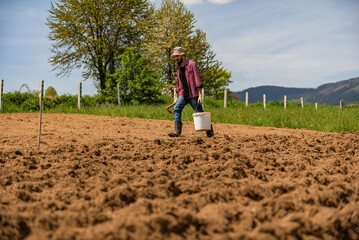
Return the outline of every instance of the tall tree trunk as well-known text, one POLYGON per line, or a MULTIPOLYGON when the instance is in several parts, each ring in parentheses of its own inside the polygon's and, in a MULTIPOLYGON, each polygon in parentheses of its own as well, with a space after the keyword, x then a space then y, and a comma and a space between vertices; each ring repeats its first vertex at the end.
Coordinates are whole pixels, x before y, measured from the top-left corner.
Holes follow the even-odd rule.
POLYGON ((105 86, 106 81, 106 69, 104 65, 103 67, 103 63, 102 59, 98 59, 98 75, 99 73, 98 77, 100 82, 100 87, 101 93, 104 89, 105 91, 106 85, 105 86))

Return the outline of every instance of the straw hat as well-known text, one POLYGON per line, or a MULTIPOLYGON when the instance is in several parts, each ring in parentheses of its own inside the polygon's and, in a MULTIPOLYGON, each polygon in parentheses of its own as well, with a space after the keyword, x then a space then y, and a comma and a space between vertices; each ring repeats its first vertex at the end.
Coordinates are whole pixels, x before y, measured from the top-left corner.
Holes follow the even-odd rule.
POLYGON ((185 55, 185 53, 182 47, 175 47, 173 51, 172 57, 180 55, 185 55))

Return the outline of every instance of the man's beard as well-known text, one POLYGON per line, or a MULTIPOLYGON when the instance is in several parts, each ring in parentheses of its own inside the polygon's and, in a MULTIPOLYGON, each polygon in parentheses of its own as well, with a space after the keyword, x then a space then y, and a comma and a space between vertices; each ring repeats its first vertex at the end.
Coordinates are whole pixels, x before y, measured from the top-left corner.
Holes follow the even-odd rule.
POLYGON ((180 61, 177 61, 179 67, 182 63, 183 63, 184 59, 185 58, 181 57, 180 61))

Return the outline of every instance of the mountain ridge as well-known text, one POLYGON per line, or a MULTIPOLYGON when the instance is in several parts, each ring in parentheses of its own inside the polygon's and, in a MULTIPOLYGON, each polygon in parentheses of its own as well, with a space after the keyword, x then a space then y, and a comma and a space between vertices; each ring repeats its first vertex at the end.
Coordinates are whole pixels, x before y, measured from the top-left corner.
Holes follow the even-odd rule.
POLYGON ((263 94, 266 94, 266 101, 283 101, 285 94, 287 97, 287 101, 294 102, 300 102, 300 98, 303 97, 305 103, 313 103, 317 102, 321 104, 338 105, 342 99, 346 103, 355 103, 359 102, 359 77, 355 77, 347 80, 338 81, 338 82, 322 84, 316 88, 296 88, 276 86, 267 85, 249 88, 242 91, 233 92, 232 98, 237 99, 241 101, 245 101, 245 93, 248 92, 249 98, 249 103, 262 102, 263 100, 263 94))

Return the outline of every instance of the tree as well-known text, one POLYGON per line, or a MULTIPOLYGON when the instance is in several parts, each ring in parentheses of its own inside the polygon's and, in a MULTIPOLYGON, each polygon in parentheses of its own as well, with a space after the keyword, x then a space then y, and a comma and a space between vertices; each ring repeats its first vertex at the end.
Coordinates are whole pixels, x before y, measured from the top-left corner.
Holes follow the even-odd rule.
POLYGON ((54 87, 50 86, 46 89, 45 93, 45 97, 56 97, 58 96, 57 92, 54 87))
POLYGON ((230 81, 231 76, 231 72, 229 72, 224 69, 219 65, 215 65, 215 66, 209 69, 211 78, 206 83, 206 87, 208 90, 209 94, 214 95, 217 99, 219 98, 219 94, 223 91, 223 87, 227 86, 233 81, 230 81))
POLYGON ((163 81, 170 88, 175 87, 176 77, 176 72, 177 64, 171 56, 174 47, 181 46, 186 50, 186 58, 193 60, 197 64, 202 82, 207 93, 212 93, 216 92, 212 87, 216 86, 220 83, 226 84, 221 87, 228 85, 230 81, 216 80, 213 75, 215 73, 214 69, 220 68, 221 64, 218 60, 215 59, 216 56, 211 49, 211 45, 207 42, 206 33, 199 29, 195 29, 195 25, 196 21, 193 13, 187 9, 181 1, 177 0, 163 0, 160 8, 156 13, 156 23, 151 31, 151 35, 145 45, 147 50, 153 58, 154 65, 163 75, 163 81))
POLYGON ((163 0, 160 8, 156 13, 156 23, 151 30, 151 35, 147 42, 146 47, 147 51, 152 54, 154 66, 162 72, 164 82, 169 85, 174 85, 176 79, 175 70, 177 66, 175 61, 173 60, 172 55, 173 48, 177 46, 181 46, 185 48, 189 46, 195 35, 194 27, 195 21, 194 14, 187 10, 182 2, 178 0, 163 0))
POLYGON ((129 1, 123 0, 59 0, 59 3, 51 3, 50 15, 47 19, 47 25, 50 27, 49 40, 56 42, 52 44, 52 53, 55 53, 49 60, 55 70, 59 70, 58 75, 69 75, 72 70, 78 68, 83 68, 83 77, 86 79, 93 78, 97 84, 95 85, 101 90, 105 90, 106 75, 114 72, 118 65, 115 58, 122 53, 120 47, 141 46, 143 40, 146 36, 149 25, 153 22, 154 7, 149 0, 133 0, 129 1))
POLYGON ((128 103, 154 103, 159 102, 159 97, 161 93, 160 73, 154 71, 149 67, 150 59, 148 55, 144 55, 141 51, 136 51, 135 48, 130 48, 117 58, 120 60, 121 67, 113 74, 110 74, 107 79, 105 94, 108 99, 114 101, 117 90, 117 83, 120 83, 120 94, 123 102, 128 103))

